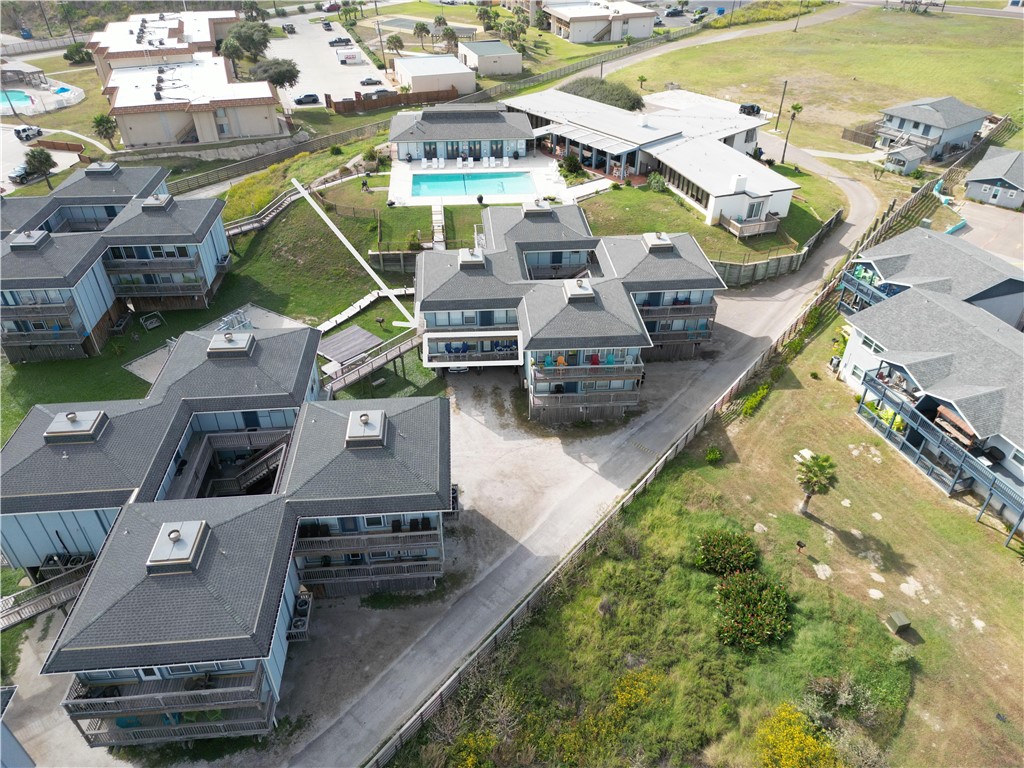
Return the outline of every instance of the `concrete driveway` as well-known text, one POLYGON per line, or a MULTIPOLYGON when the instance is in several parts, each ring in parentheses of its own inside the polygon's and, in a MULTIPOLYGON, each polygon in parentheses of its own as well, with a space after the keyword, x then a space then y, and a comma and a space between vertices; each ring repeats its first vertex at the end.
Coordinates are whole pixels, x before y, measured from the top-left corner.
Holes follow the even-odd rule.
MULTIPOLYGON (((12 118, 7 118, 8 122, 0 127, 0 171, 3 175, 0 179, 0 186, 9 191, 20 186, 8 180, 8 175, 17 166, 24 163, 25 154, 31 147, 30 143, 18 140, 14 135, 14 128, 22 124, 15 124, 11 122, 12 118)), ((76 153, 53 150, 48 150, 57 164, 52 173, 56 173, 71 167, 79 160, 76 153)), ((44 131, 44 135, 52 131, 44 131)))
MULTIPOLYGON (((291 16, 280 21, 294 23, 297 32, 283 39, 272 39, 267 57, 293 59, 299 67, 300 79, 295 88, 280 90, 282 101, 286 108, 296 109, 313 108, 323 109, 324 94, 329 94, 336 100, 351 98, 356 91, 366 92, 383 87, 390 87, 382 71, 369 63, 361 49, 357 45, 350 48, 336 48, 329 46, 328 42, 336 37, 352 37, 337 20, 337 14, 316 13, 303 16, 291 16), (358 52, 363 63, 343 65, 339 63, 337 51, 358 52), (293 98, 306 93, 316 93, 322 102, 318 105, 294 105, 293 98), (326 31, 317 23, 310 23, 308 19, 318 19, 325 14, 332 23, 333 31, 326 31), (358 82, 368 76, 384 81, 384 85, 362 87, 358 82)), ((269 22, 278 26, 277 20, 269 22)))
POLYGON ((955 234, 972 244, 990 251, 1017 265, 1024 261, 1024 214, 990 205, 986 205, 967 201, 959 211, 967 220, 968 225, 955 234))

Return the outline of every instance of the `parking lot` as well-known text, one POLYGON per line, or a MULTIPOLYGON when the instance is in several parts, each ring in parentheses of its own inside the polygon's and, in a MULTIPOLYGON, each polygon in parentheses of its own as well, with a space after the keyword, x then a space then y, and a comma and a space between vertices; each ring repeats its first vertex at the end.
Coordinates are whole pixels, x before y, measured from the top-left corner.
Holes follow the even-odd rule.
MULTIPOLYGON (((0 183, 4 190, 9 191, 20 186, 8 180, 8 174, 12 172, 15 167, 24 163, 24 157, 29 148, 29 143, 19 141, 14 134, 15 125, 5 126, 0 131, 0 169, 2 176, 0 183)), ((53 174, 73 166, 78 159, 76 153, 53 150, 49 150, 53 158, 59 164, 53 170, 53 174)), ((50 131, 44 131, 44 135, 50 131)))
POLYGON ((280 89, 282 102, 291 109, 323 108, 324 94, 329 94, 336 100, 353 97, 355 91, 370 92, 377 88, 390 87, 383 72, 368 62, 362 50, 357 46, 346 48, 331 47, 328 42, 336 37, 352 37, 337 20, 337 14, 327 14, 328 19, 332 21, 332 31, 323 30, 319 23, 309 23, 309 19, 319 19, 323 14, 319 12, 303 16, 290 16, 286 21, 295 25, 296 32, 283 39, 272 39, 266 57, 293 59, 300 70, 300 80, 294 89, 280 89), (294 97, 308 93, 316 93, 320 99, 320 105, 294 105, 294 97), (338 51, 357 52, 362 63, 344 65, 340 64, 337 55, 338 51), (383 86, 359 86, 360 80, 371 77, 385 81, 383 86))

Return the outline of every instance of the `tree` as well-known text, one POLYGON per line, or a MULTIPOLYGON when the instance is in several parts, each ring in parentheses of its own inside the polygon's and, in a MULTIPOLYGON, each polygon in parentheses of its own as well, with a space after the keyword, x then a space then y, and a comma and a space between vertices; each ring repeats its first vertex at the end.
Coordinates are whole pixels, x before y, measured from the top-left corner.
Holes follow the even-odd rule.
POLYGON ((399 91, 404 94, 407 93, 411 92, 412 88, 410 84, 404 84, 400 86, 399 91))
POLYGON ((39 174, 43 175, 49 189, 53 189, 49 176, 50 171, 57 166, 57 162, 53 158, 49 151, 40 147, 36 147, 29 150, 25 156, 25 164, 30 174, 39 174))
POLYGON ((232 62, 233 75, 237 80, 237 61, 241 60, 245 56, 245 52, 237 40, 231 37, 229 37, 222 42, 220 49, 220 55, 232 62))
POLYGON ((386 39, 385 44, 386 49, 397 55, 401 51, 404 49, 404 43, 401 37, 397 34, 392 34, 386 39))
POLYGON ((269 12, 260 6, 256 0, 245 0, 240 7, 246 21, 255 22, 262 22, 269 18, 269 12))
POLYGON ((481 22, 485 29, 485 30, 490 28, 492 18, 491 9, 488 7, 478 7, 476 13, 477 19, 481 22))
POLYGON ((245 53, 255 62, 266 52, 270 41, 269 28, 266 24, 258 22, 242 22, 233 26, 226 40, 234 39, 245 53))
POLYGON ((517 22, 525 24, 529 24, 529 15, 527 10, 521 7, 517 6, 513 8, 513 16, 517 22))
POLYGON ((268 82, 279 88, 293 88, 299 80, 299 70, 295 62, 290 59, 281 59, 275 58, 259 62, 250 69, 249 74, 251 79, 256 81, 263 80, 268 82))
POLYGON ((443 28, 447 27, 447 21, 444 16, 439 14, 434 19, 434 26, 437 28, 443 28))
POLYGON ((550 18, 542 9, 538 9, 534 18, 534 25, 537 29, 544 30, 549 29, 550 25, 550 18))
POLYGON ((649 79, 645 75, 641 74, 637 78, 641 90, 644 90, 644 83, 649 79))
POLYGON ((446 52, 453 53, 458 49, 458 34, 452 27, 445 26, 441 34, 441 38, 445 44, 446 52))
POLYGON ((116 149, 114 145, 113 140, 117 132, 117 123, 113 118, 106 114, 100 114, 93 117, 92 123, 94 133, 100 138, 108 141, 112 150, 116 149))
POLYGON ((91 63, 93 60, 92 52, 87 48, 84 43, 80 43, 76 42, 69 46, 62 57, 71 64, 78 64, 91 63))
POLYGON ((811 457, 801 462, 797 476, 797 480, 805 495, 800 508, 801 513, 806 513, 812 496, 817 495, 825 495, 837 482, 836 465, 833 459, 827 455, 812 454, 811 457))
POLYGON ((63 21, 67 24, 74 43, 78 42, 74 32, 73 24, 78 19, 81 14, 79 10, 67 2, 62 2, 57 5, 58 14, 63 21))
POLYGON ((425 49, 424 38, 431 35, 431 31, 427 24, 423 22, 417 22, 414 27, 412 34, 420 40, 421 45, 421 49, 425 49))
POLYGON ((790 123, 786 134, 784 146, 780 162, 784 164, 785 160, 786 151, 788 148, 788 143, 791 130, 797 116, 803 109, 802 105, 799 103, 794 103, 791 107, 790 123))

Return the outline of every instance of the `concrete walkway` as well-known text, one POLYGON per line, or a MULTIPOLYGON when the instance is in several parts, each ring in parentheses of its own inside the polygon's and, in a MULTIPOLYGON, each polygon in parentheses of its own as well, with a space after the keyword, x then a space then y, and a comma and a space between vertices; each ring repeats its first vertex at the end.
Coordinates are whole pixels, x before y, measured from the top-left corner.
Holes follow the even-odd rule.
POLYGON ((879 150, 871 152, 859 153, 848 153, 832 152, 810 149, 805 149, 807 153, 815 157, 864 162, 878 162, 883 161, 886 155, 885 151, 879 150))

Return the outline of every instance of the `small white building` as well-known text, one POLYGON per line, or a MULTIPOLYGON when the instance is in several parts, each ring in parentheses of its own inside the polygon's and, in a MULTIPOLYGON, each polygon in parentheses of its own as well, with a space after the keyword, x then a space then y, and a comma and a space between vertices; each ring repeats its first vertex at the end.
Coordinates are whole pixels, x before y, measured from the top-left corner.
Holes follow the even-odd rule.
POLYGON ((396 78, 400 86, 409 86, 412 93, 447 90, 454 87, 461 96, 476 91, 475 73, 453 55, 429 55, 414 57, 402 57, 394 59, 394 69, 396 78))
POLYGON ((905 175, 912 174, 919 166, 921 161, 927 157, 927 153, 918 146, 911 144, 906 144, 896 147, 892 147, 887 151, 884 166, 885 170, 905 175))
POLYGON ((522 55, 502 41, 498 40, 485 40, 481 41, 460 41, 458 57, 460 62, 481 75, 489 76, 496 75, 513 75, 522 73, 522 55))
POLYGON ((653 35, 657 12, 625 0, 596 0, 592 2, 571 2, 563 4, 545 3, 544 10, 550 17, 552 33, 573 43, 584 43, 622 40, 628 36, 639 40, 653 35))

